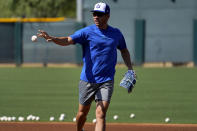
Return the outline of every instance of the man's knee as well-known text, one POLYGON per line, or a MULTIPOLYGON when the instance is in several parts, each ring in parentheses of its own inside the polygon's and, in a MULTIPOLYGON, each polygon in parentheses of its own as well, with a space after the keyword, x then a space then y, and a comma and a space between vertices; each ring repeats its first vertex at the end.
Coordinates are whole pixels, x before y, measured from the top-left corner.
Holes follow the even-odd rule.
POLYGON ((106 117, 106 113, 109 105, 109 103, 104 101, 99 101, 98 103, 97 101, 96 112, 96 118, 104 119, 106 117))
POLYGON ((77 112, 77 117, 86 117, 90 109, 90 105, 86 106, 84 106, 80 104, 79 107, 78 114, 77 112))
POLYGON ((83 112, 78 112, 77 114, 77 118, 82 117, 86 117, 87 113, 83 112))
POLYGON ((106 116, 106 112, 103 110, 98 108, 97 110, 96 108, 96 118, 103 119, 105 119, 106 116))

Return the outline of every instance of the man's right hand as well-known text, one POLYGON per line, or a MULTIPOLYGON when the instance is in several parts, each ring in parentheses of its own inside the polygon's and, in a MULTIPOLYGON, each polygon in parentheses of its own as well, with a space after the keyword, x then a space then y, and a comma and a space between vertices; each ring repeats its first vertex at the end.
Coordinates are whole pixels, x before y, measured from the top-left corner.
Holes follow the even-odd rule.
POLYGON ((46 39, 47 43, 48 42, 52 41, 52 37, 48 35, 48 33, 42 30, 37 30, 41 33, 37 33, 38 38, 39 37, 43 37, 42 38, 46 39))

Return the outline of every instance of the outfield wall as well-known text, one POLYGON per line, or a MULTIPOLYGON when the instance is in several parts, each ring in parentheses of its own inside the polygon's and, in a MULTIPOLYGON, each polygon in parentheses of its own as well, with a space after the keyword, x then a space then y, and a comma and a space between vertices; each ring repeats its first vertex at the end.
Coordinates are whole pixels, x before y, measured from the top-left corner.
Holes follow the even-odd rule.
POLYGON ((70 34, 74 33, 75 29, 75 21, 68 21, 66 22, 46 23, 24 23, 23 32, 23 62, 26 63, 66 63, 64 62, 72 63, 76 63, 76 47, 74 46, 62 47, 64 46, 59 46, 51 42, 47 43, 44 39, 38 39, 38 42, 32 42, 31 40, 31 36, 37 34, 39 29, 44 30, 50 34, 50 35, 59 37, 66 36, 70 35, 70 34))
MULTIPOLYGON (((154 62, 161 62, 184 63, 194 62, 197 66, 197 26, 197 0, 174 0, 176 1, 169 0, 102 0, 107 2, 111 7, 111 14, 109 24, 120 29, 124 35, 127 43, 127 46, 131 54, 132 61, 136 64, 140 64, 154 62)), ((55 36, 64 36, 72 34, 76 29, 76 20, 62 20, 62 18, 55 21, 52 19, 43 20, 39 22, 35 19, 29 23, 28 19, 22 19, 22 21, 11 20, 8 24, 5 20, 0 20, 0 63, 73 63, 81 63, 81 52, 80 47, 76 46, 62 47, 52 44, 46 44, 43 40, 39 40, 36 44, 30 41, 30 37, 37 32, 38 28, 46 30, 55 36), (20 39, 16 40, 20 34, 16 31, 22 28, 22 44, 20 39), (25 22, 21 27, 20 26, 20 22, 25 22), (19 25, 17 30, 15 25, 19 25), (23 47, 17 46, 21 44, 23 47)), ((90 12, 96 2, 101 0, 85 0, 83 6, 83 19, 85 24, 89 25, 93 24, 92 16, 90 12)), ((124 63, 119 52, 118 51, 118 63, 124 63)))
POLYGON ((74 20, 67 20, 65 21, 59 18, 50 18, 52 19, 47 18, 39 19, 41 18, 19 19, 10 19, 4 18, 6 19, 0 19, 0 37, 1 41, 0 42, 0 63, 14 63, 18 64, 27 63, 74 63, 76 64, 81 63, 81 58, 82 54, 79 45, 75 46, 73 45, 65 47, 57 45, 51 42, 47 43, 44 39, 38 38, 37 42, 32 42, 31 39, 32 35, 37 35, 38 30, 44 30, 50 34, 50 35, 60 37, 64 36, 68 36, 74 33, 78 29, 83 27, 83 23, 78 23, 74 20), (57 19, 57 21, 53 20, 57 19))
MULTIPOLYGON (((194 52, 193 47, 193 31, 193 22, 197 17, 196 13, 197 11, 197 0, 175 0, 175 2, 168 0, 103 0, 111 6, 111 12, 110 25, 117 27, 121 30, 124 35, 133 60, 136 58, 135 37, 136 32, 135 31, 135 20, 140 19, 145 21, 145 50, 144 61, 147 62, 167 62, 165 61, 172 62, 181 63, 186 62, 193 61, 193 56, 194 52)), ((99 0, 94 1, 90 0, 84 0, 84 19, 87 24, 88 25, 92 24, 92 17, 89 11, 91 10, 96 2, 99 2, 99 0)))

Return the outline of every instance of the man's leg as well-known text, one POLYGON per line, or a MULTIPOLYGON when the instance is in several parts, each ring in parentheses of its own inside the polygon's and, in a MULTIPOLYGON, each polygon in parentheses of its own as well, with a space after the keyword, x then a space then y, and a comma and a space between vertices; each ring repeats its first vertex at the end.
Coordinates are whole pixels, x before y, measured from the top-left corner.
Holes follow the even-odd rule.
POLYGON ((79 104, 79 107, 78 112, 76 117, 77 131, 82 131, 82 129, 85 123, 86 119, 86 117, 90 109, 91 105, 92 104, 88 105, 83 105, 79 104))
POLYGON ((106 121, 105 120, 107 111, 109 104, 108 102, 104 101, 97 101, 96 106, 96 124, 95 131, 105 131, 106 125, 106 121))

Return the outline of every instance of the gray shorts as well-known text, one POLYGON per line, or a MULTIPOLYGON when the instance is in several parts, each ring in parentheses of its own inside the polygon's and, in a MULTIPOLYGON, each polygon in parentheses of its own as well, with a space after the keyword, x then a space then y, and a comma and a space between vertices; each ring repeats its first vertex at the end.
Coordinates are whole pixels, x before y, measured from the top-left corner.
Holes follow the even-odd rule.
POLYGON ((80 104, 85 105, 90 105, 93 100, 98 101, 106 101, 110 103, 111 98, 113 91, 114 85, 113 87, 114 83, 113 81, 109 81, 102 83, 89 83, 82 80, 80 80, 79 85, 79 100, 80 104))

